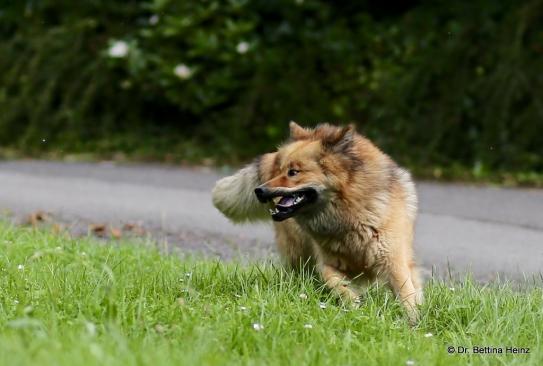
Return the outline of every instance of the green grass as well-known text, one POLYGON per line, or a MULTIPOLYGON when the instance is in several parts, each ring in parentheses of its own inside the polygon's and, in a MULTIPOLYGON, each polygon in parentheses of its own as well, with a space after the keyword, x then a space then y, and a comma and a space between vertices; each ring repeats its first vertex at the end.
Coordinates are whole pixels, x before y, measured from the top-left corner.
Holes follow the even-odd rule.
POLYGON ((427 302, 422 310, 423 318, 418 327, 410 329, 400 307, 388 290, 373 287, 359 310, 346 310, 311 275, 294 275, 268 263, 241 265, 163 255, 149 244, 122 243, 111 245, 88 239, 73 239, 43 231, 0 225, 0 365, 196 365, 200 364, 223 365, 299 365, 405 365, 407 361, 414 361, 416 365, 465 364, 469 363, 494 365, 498 364, 541 365, 543 361, 543 292, 540 285, 532 283, 520 291, 509 285, 478 286, 469 280, 454 285, 431 280, 426 287, 427 302), (448 355, 447 346, 462 346, 470 348, 475 345, 530 347, 529 355, 448 355), (259 332, 253 328, 254 322, 264 326, 259 332))

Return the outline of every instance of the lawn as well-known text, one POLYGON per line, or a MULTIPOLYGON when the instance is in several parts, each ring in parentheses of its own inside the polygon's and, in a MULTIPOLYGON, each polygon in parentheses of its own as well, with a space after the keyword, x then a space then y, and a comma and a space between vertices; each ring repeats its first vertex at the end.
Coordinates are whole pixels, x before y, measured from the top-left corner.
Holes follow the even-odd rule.
POLYGON ((540 280, 525 284, 521 290, 508 284, 480 286, 467 279, 460 283, 446 283, 434 280, 426 284, 426 303, 422 310, 422 321, 416 328, 409 327, 400 306, 386 289, 377 287, 371 289, 359 310, 346 309, 323 288, 312 275, 294 275, 271 263, 245 264, 227 263, 162 254, 150 243, 123 242, 108 244, 89 238, 75 239, 49 232, 0 224, 0 365, 7 365, 253 365, 257 364, 276 365, 398 365, 499 364, 542 365, 543 360, 543 293, 540 280), (503 347, 504 354, 473 354, 473 346, 503 347), (510 346, 529 348, 529 354, 505 353, 510 346), (470 354, 447 353, 448 346, 468 348, 470 354))

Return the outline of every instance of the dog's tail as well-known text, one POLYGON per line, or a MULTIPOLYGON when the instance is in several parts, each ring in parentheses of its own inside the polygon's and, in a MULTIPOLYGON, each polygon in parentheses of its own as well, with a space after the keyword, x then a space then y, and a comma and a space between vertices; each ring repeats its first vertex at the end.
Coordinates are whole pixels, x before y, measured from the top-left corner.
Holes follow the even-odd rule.
POLYGON ((233 175, 223 178, 216 182, 215 186, 212 191, 212 198, 214 206, 232 221, 237 223, 254 221, 269 220, 270 218, 267 205, 260 203, 254 193, 254 189, 261 184, 260 161, 256 161, 248 165, 233 175))

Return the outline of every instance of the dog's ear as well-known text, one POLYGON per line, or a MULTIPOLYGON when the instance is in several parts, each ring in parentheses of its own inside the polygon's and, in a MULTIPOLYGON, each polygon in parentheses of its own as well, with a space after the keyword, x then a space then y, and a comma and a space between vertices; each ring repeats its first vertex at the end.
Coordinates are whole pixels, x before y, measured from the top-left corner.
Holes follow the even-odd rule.
POLYGON ((309 137, 311 133, 309 130, 302 127, 295 122, 294 121, 290 121, 289 125, 290 131, 290 138, 293 140, 299 140, 304 139, 309 137))
POLYGON ((326 136, 322 141, 325 148, 333 152, 341 153, 345 153, 353 144, 356 131, 354 124, 350 124, 348 125, 337 129, 326 136))

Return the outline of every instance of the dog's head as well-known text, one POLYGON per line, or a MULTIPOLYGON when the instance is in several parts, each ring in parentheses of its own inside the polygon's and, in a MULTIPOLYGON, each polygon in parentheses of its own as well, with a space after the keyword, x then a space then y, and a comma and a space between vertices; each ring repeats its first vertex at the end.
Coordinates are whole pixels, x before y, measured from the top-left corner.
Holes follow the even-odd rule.
POLYGON ((274 221, 281 221, 297 215, 312 215, 330 204, 340 196, 345 185, 349 183, 350 178, 361 163, 355 150, 355 146, 358 138, 353 125, 338 127, 326 124, 320 125, 313 129, 303 128, 294 122, 290 122, 290 141, 279 148, 277 152, 268 155, 268 166, 265 170, 269 180, 256 188, 255 193, 260 202, 265 203, 271 202, 273 207, 269 210, 274 221))

